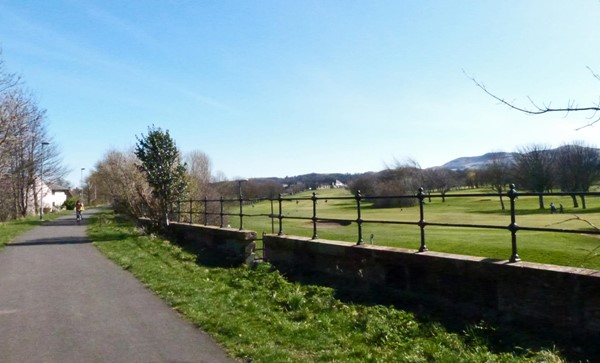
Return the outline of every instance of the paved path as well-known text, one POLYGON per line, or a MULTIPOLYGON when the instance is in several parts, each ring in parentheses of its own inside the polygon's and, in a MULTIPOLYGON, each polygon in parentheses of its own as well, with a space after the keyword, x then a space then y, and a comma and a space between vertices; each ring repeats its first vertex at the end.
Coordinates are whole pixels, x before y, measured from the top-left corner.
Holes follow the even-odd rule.
POLYGON ((186 321, 126 272, 99 253, 86 237, 85 222, 78 226, 73 217, 69 216, 45 224, 23 235, 0 252, 0 362, 62 362, 234 362, 213 341, 210 337, 186 321))

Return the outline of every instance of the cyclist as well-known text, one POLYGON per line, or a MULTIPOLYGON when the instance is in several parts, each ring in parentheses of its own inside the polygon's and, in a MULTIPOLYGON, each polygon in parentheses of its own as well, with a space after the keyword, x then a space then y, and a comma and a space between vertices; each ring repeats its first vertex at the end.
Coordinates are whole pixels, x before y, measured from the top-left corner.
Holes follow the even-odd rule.
POLYGON ((75 205, 76 215, 76 219, 78 222, 82 220, 82 212, 84 209, 83 203, 79 200, 78 199, 75 205))

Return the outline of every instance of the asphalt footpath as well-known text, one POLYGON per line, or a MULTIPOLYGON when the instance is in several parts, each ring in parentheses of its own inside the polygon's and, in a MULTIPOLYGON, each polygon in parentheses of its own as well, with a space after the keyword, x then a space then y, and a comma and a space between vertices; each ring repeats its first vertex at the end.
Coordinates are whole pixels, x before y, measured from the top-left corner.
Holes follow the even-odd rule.
POLYGON ((78 225, 73 215, 48 222, 24 234, 0 251, 0 363, 19 362, 187 362, 235 362, 208 335, 185 320, 126 271, 105 258, 90 242, 85 233, 86 221, 78 225))

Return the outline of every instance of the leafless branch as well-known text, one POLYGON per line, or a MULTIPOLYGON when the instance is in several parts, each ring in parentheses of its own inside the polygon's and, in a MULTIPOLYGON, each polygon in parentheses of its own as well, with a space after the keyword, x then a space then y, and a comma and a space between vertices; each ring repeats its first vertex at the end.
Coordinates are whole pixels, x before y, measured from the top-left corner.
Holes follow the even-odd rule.
POLYGON ((589 252, 584 259, 584 261, 591 260, 589 259, 595 258, 600 256, 600 255, 597 251, 600 249, 600 245, 598 246, 597 246, 591 250, 584 250, 589 252))
POLYGON ((589 70, 596 79, 600 80, 600 75, 599 75, 592 70, 591 67, 587 66, 586 68, 589 70))
POLYGON ((549 227, 565 223, 571 221, 575 220, 584 222, 589 225, 594 229, 596 230, 600 230, 600 228, 599 228, 589 221, 580 217, 576 215, 573 215, 573 218, 571 218, 558 222, 551 224, 545 226, 548 227, 549 227))
POLYGON ((21 76, 15 73, 10 73, 6 71, 3 59, 1 58, 2 54, 2 50, 0 47, 0 94, 1 94, 12 88, 19 86, 22 84, 21 76))
MULTIPOLYGON (((518 106, 514 103, 498 96, 487 89, 485 85, 472 76, 467 74, 463 69, 463 73, 479 88, 491 97, 501 103, 515 110, 528 114, 537 115, 556 112, 565 112, 565 118, 571 112, 589 111, 593 112, 591 119, 592 121, 587 124, 575 129, 580 130, 584 128, 589 127, 600 121, 600 117, 597 112, 600 111, 600 102, 588 107, 578 107, 573 100, 569 100, 566 107, 553 108, 551 104, 540 106, 529 97, 528 99, 532 106, 532 108, 522 107, 518 106)), ((588 66, 588 68, 592 73, 594 77, 600 80, 600 75, 594 73, 588 66)))

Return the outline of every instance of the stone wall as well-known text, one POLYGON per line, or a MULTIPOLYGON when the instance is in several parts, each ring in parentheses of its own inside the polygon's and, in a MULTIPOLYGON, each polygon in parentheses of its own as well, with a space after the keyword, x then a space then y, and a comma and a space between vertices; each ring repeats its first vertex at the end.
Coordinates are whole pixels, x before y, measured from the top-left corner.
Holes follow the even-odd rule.
MULTIPOLYGON (((264 259, 292 279, 333 287, 353 299, 365 298, 369 301, 440 312, 448 316, 476 322, 482 319, 492 322, 515 324, 539 334, 548 334, 580 344, 595 345, 600 339, 600 271, 523 262, 514 263, 477 257, 431 252, 419 253, 415 251, 382 246, 356 245, 352 243, 268 234, 263 236, 264 259)), ((209 252, 229 265, 250 264, 254 259, 256 232, 243 230, 171 222, 169 229, 179 242, 209 252)), ((140 225, 149 225, 149 220, 140 219, 140 225)))
POLYGON ((431 252, 418 253, 414 251, 396 248, 355 244, 288 236, 267 235, 263 237, 265 259, 291 278, 326 284, 343 290, 354 296, 364 296, 387 303, 411 304, 444 310, 458 317, 477 320, 499 321, 539 329, 541 333, 550 332, 595 340, 600 339, 600 271, 523 262, 512 263, 475 257, 431 252))
MULTIPOLYGON (((190 246, 195 250, 203 250, 209 253, 214 257, 220 259, 223 264, 232 265, 239 265, 243 263, 250 264, 254 262, 254 254, 257 235, 254 231, 234 229, 183 223, 171 222, 168 227, 170 232, 180 244, 190 246)), ((152 226, 151 220, 145 218, 141 218, 137 221, 141 226, 149 228, 152 226)))
POLYGON ((213 252, 219 255, 224 259, 226 263, 233 265, 238 265, 243 263, 250 264, 254 262, 254 254, 256 243, 257 233, 253 231, 191 224, 171 222, 168 227, 178 241, 185 244, 192 244, 200 248, 204 248, 213 252))

